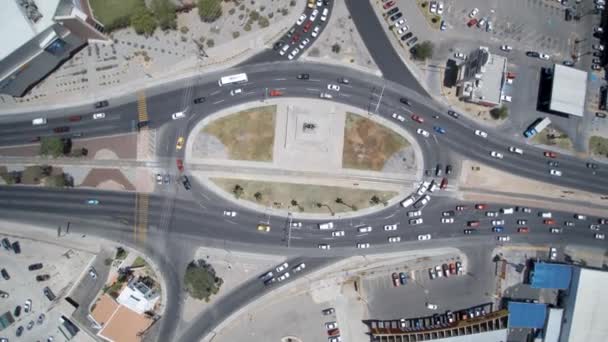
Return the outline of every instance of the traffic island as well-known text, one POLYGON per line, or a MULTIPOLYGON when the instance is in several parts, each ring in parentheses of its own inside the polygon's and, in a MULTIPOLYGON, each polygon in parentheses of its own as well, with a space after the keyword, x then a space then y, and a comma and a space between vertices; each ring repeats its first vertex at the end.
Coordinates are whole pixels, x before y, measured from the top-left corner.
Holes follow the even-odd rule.
POLYGON ((549 125, 546 129, 539 133, 534 136, 531 140, 532 144, 543 145, 553 147, 558 147, 565 150, 569 151, 573 151, 573 145, 572 141, 567 134, 559 129, 552 125, 549 125))

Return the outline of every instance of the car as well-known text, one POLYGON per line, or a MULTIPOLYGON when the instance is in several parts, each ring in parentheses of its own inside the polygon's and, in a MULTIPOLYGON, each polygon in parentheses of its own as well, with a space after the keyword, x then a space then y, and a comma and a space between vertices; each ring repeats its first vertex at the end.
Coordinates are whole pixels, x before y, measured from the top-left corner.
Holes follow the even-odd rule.
POLYGON ((430 303, 426 302, 428 303, 425 303, 426 308, 432 310, 436 310, 438 309, 438 305, 430 303))
POLYGON ((320 249, 328 250, 332 247, 328 244, 319 244, 318 247, 320 249))
POLYGON ((562 171, 553 169, 549 169, 551 170, 549 171, 550 175, 557 176, 562 176, 562 171))
POLYGON ((361 233, 367 233, 372 231, 372 227, 370 226, 364 226, 366 227, 362 227, 358 228, 358 231, 361 233))
POLYGON ((283 274, 276 279, 280 282, 285 280, 289 278, 290 276, 289 272, 287 272, 283 274))
POLYGON ((423 129, 419 128, 416 130, 417 134, 421 135, 426 138, 430 136, 429 132, 423 129))
POLYGON ((258 224, 257 226, 257 230, 263 232, 269 232, 271 229, 269 225, 265 224, 258 224))
POLYGON ((392 21, 395 21, 401 18, 403 13, 399 12, 390 17, 391 22, 392 21))
POLYGON ((50 279, 50 275, 46 274, 41 274, 43 275, 38 275, 35 277, 36 281, 40 282, 49 280, 50 279))
POLYGON ((455 212, 452 210, 448 211, 446 211, 442 212, 442 216, 445 217, 451 217, 455 215, 455 212))
POLYGON ((310 30, 313 24, 313 22, 312 21, 308 21, 303 27, 303 32, 306 33, 310 30))
POLYGON ((447 113, 447 114, 456 119, 458 119, 460 116, 460 114, 452 110, 448 110, 447 113))
POLYGON ((574 218, 580 220, 586 220, 587 218, 587 216, 582 214, 574 214, 574 218))
POLYGON ((16 336, 19 337, 22 335, 24 329, 23 326, 19 326, 16 331, 16 336))
POLYGON ((88 272, 89 276, 93 279, 97 279, 97 274, 94 268, 92 267, 90 268, 89 268, 88 272))
POLYGON ((308 0, 308 2, 307 7, 313 9, 311 8, 315 8, 316 5, 315 0, 308 0))
POLYGON ((236 211, 232 211, 224 210, 223 213, 224 216, 233 217, 235 217, 237 215, 236 211))
POLYGON ((406 285, 407 283, 407 276, 404 272, 400 272, 399 274, 399 278, 401 285, 406 285))
POLYGON ((20 254, 21 252, 20 245, 19 241, 16 241, 12 243, 12 248, 15 254, 20 254))
POLYGON ((320 94, 320 98, 324 98, 329 99, 333 98, 333 95, 329 94, 330 93, 321 92, 320 94))
POLYGON ((309 23, 311 23, 315 21, 319 13, 319 10, 318 9, 314 9, 311 13, 309 20, 310 20, 309 23))
POLYGON ((431 238, 431 234, 425 234, 421 235, 418 235, 418 240, 430 240, 431 238))
POLYGON ((562 233, 562 229, 560 228, 555 227, 551 227, 550 229, 550 233, 555 234, 560 234, 562 233))
POLYGON ((573 227, 575 226, 574 222, 570 221, 566 221, 565 220, 564 225, 568 227, 573 227))
POLYGON ((424 123, 424 119, 418 115, 414 114, 411 117, 411 119, 419 123, 424 123))
POLYGON ((510 52, 512 49, 512 47, 508 45, 502 45, 500 49, 503 51, 508 52, 510 52))
POLYGON ((416 44, 418 40, 418 38, 416 37, 411 38, 407 43, 406 43, 408 47, 410 47, 416 44))
POLYGON ((405 41, 409 39, 413 36, 413 33, 411 32, 409 32, 407 33, 400 38, 403 41, 405 41))
POLYGON ((590 162, 586 163, 586 167, 590 169, 596 169, 598 168, 598 164, 592 163, 588 163, 590 162))
POLYGON ((398 273, 394 272, 391 276, 393 282, 393 286, 395 287, 399 287, 400 285, 399 277, 398 273))
POLYGON ((489 135, 485 132, 480 130, 475 130, 475 132, 474 132, 476 136, 479 136, 483 138, 487 138, 488 136, 489 135))
POLYGON ((333 231, 331 235, 333 236, 331 237, 341 237, 345 235, 345 231, 341 230, 339 231, 333 231))
POLYGON ((593 224, 589 225, 589 227, 591 230, 598 231, 600 228, 601 227, 597 224, 593 224))
POLYGON ((443 274, 446 278, 450 276, 449 268, 448 264, 443 264, 442 266, 443 274))
POLYGON ((180 137, 177 139, 176 146, 176 150, 181 150, 183 147, 185 141, 184 137, 180 137))
POLYGON ((403 122, 405 122, 405 117, 403 117, 403 116, 396 113, 394 113, 392 114, 392 118, 393 118, 398 121, 403 122))
POLYGON ((486 217, 497 217, 499 213, 494 211, 487 211, 485 214, 486 217))
POLYGON ((523 150, 521 148, 513 147, 515 146, 510 146, 508 150, 509 150, 509 152, 518 154, 523 155, 523 150))
POLYGON ((93 119, 96 120, 105 118, 105 113, 101 112, 99 113, 94 113, 92 116, 93 119))
POLYGON ((441 15, 443 13, 444 9, 444 4, 441 2, 439 2, 437 8, 437 14, 441 15))
POLYGON ((280 273, 287 269, 289 266, 289 265, 286 261, 275 268, 275 271, 278 273, 280 273))
POLYGON ((433 128, 437 133, 444 134, 446 133, 446 130, 443 128, 439 126, 434 126, 433 128))
POLYGON ((448 218, 443 218, 441 219, 441 223, 448 224, 454 223, 454 218, 450 218, 452 217, 448 218))
POLYGON ((423 213, 419 210, 415 211, 409 211, 407 214, 407 216, 411 218, 420 217, 422 214, 423 213))
POLYGON ((538 58, 542 60, 549 60, 550 58, 550 56, 548 54, 540 53, 538 58))
POLYGON ((596 44, 592 45, 593 50, 604 51, 604 46, 601 44, 596 44))
POLYGON ((25 313, 29 313, 31 311, 32 305, 32 301, 31 299, 27 299, 24 304, 24 311, 25 313))
POLYGON ((307 15, 305 14, 301 14, 301 16, 297 19, 296 24, 298 26, 299 26, 307 19, 307 15))
POLYGON ((494 226, 504 225, 505 224, 505 220, 492 220, 491 223, 494 226))
POLYGON ((391 15, 393 15, 399 12, 399 8, 397 7, 395 7, 385 13, 390 16, 391 15))
POLYGON ((529 51, 527 53, 526 51, 526 55, 529 57, 538 58, 540 57, 540 54, 537 52, 533 51, 529 51))
POLYGON ((414 219, 410 219, 409 222, 410 225, 418 225, 423 223, 423 218, 416 218, 414 219))
POLYGON ((302 222, 291 222, 290 225, 290 227, 295 228, 301 228, 302 226, 302 222))
POLYGON ((178 170, 183 172, 183 160, 179 159, 176 159, 176 165, 178 169, 178 170))
POLYGON ((307 39, 302 40, 299 46, 299 49, 303 49, 307 46, 310 41, 310 38, 305 38, 307 39))
POLYGON ((303 74, 298 74, 296 77, 296 79, 303 80, 308 80, 310 76, 310 75, 306 73, 301 73, 303 74))
POLYGON ((497 232, 498 233, 503 231, 504 229, 504 227, 500 226, 495 226, 497 227, 492 227, 492 231, 495 232, 497 232))
POLYGON ((592 70, 598 71, 602 69, 602 67, 600 65, 596 64, 592 64, 591 67, 592 70))
POLYGON ((475 233, 478 231, 475 229, 464 229, 464 231, 463 231, 465 235, 470 235, 475 233))
POLYGON ((474 220, 470 220, 472 221, 468 221, 467 224, 468 227, 478 227, 480 225, 480 221, 474 220))
POLYGON ((94 104, 94 108, 98 109, 100 108, 107 107, 109 104, 107 100, 101 100, 103 101, 99 101, 94 104))
POLYGON ((335 329, 339 327, 338 326, 337 322, 329 322, 325 323, 325 326, 327 330, 335 329))
POLYGON ((430 279, 434 279, 437 278, 437 274, 434 267, 430 267, 432 268, 429 268, 429 275, 430 279))
POLYGON ((490 154, 493 157, 499 159, 503 159, 503 154, 495 151, 491 151, 490 154))
POLYGON ((87 204, 90 205, 98 205, 100 203, 99 200, 95 199, 89 199, 88 201, 87 199, 87 204))
POLYGON ((555 152, 547 151, 546 151, 543 153, 545 157, 552 158, 556 158, 557 156, 555 152))
POLYGON ((395 5, 395 1, 390 1, 386 2, 383 6, 383 10, 384 8, 385 10, 390 8, 391 7, 395 5))
POLYGON ((430 7, 429 9, 431 13, 437 13, 437 3, 435 1, 431 1, 429 8, 430 7))
POLYGON ((45 318, 46 317, 44 313, 41 313, 38 317, 36 322, 39 326, 40 325, 44 322, 45 318))
POLYGON ((238 89, 233 89, 230 91, 230 95, 233 96, 237 95, 242 93, 242 89, 240 88, 236 88, 238 89))
POLYGON ((605 239, 605 235, 602 233, 596 233, 594 236, 594 238, 599 240, 603 240, 605 239))
POLYGON ((190 190, 191 189, 191 185, 187 176, 186 175, 182 175, 180 178, 181 181, 183 185, 186 190, 190 190))
POLYGON ((524 219, 520 219, 515 222, 519 225, 526 225, 528 221, 524 219))
POLYGON ((454 54, 454 58, 460 59, 462 60, 466 60, 466 55, 465 55, 461 52, 457 52, 455 53, 454 54))
POLYGON ((401 237, 397 236, 392 236, 394 237, 388 237, 388 242, 391 243, 396 243, 401 241, 401 237))
POLYGON ((17 305, 13 313, 13 314, 15 317, 19 317, 21 315, 22 307, 19 305, 17 305))
POLYGON ((527 207, 518 207, 520 206, 516 207, 516 211, 521 212, 527 213, 531 213, 532 211, 532 209, 527 207))
POLYGON ((338 85, 332 84, 328 84, 327 87, 328 91, 329 90, 339 91, 340 90, 340 86, 338 85))
POLYGON ((469 14, 469 18, 473 18, 478 14, 479 10, 478 8, 474 8, 469 14))
POLYGON ((185 113, 182 111, 178 112, 177 112, 173 114, 172 115, 172 119, 175 120, 182 119, 186 117, 185 113))
POLYGON ((31 320, 26 327, 27 330, 31 330, 35 324, 35 321, 33 320, 31 320))
POLYGON ((397 230, 398 226, 398 224, 392 224, 390 225, 384 225, 384 231, 393 231, 397 230))
POLYGON ((406 97, 401 97, 400 100, 401 103, 406 105, 411 106, 411 104, 409 100, 410 99, 404 98, 406 97))
POLYGON ((608 219, 604 218, 599 218, 598 221, 599 224, 608 224, 608 219))
POLYGON ((397 21, 392 25, 396 28, 397 28, 401 27, 405 25, 406 21, 405 19, 401 19, 397 21))
POLYGON ((41 263, 35 263, 28 266, 28 268, 29 271, 32 271, 41 269, 43 266, 43 264, 41 263))
POLYGON ((267 280, 273 277, 274 275, 272 271, 269 271, 265 273, 259 277, 259 279, 266 280, 267 280))
POLYGON ((54 132, 57 133, 62 133, 70 131, 70 127, 66 126, 61 126, 53 129, 54 132))
MULTIPOLYGON (((508 95, 503 95, 505 94, 501 95, 501 101, 507 102, 508 103, 512 102, 512 97, 508 95)), ((507 83, 512 84, 512 79, 507 79, 507 83)))
POLYGON ((487 208, 487 205, 485 204, 475 204, 475 209, 479 210, 483 210, 487 208))
POLYGON ((370 248, 370 244, 368 243, 357 243, 356 247, 362 249, 370 248))
POLYGON ((527 227, 520 227, 517 229, 518 233, 527 233, 529 232, 529 228, 527 227))
POLYGON ((444 31, 447 30, 447 23, 443 20, 442 19, 440 26, 440 31, 444 31))
POLYGON ((445 177, 444 177, 441 182, 440 185, 440 189, 446 189, 448 185, 448 179, 445 177))
POLYGON ((549 160, 547 164, 552 167, 559 167, 559 163, 560 162, 556 161, 549 160))
POLYGON ((163 178, 161 174, 156 174, 156 181, 158 185, 163 184, 163 178))
POLYGON ((543 222, 544 224, 549 225, 555 225, 556 223, 557 222, 553 219, 544 219, 543 222))
POLYGON ((557 258, 557 248, 553 247, 552 246, 549 250, 549 252, 550 260, 555 261, 557 258))
POLYGON ((2 268, 0 271, 0 273, 5 280, 9 280, 10 279, 10 275, 8 273, 5 268, 2 268))
POLYGON ((406 25, 405 25, 401 27, 397 30, 397 34, 399 35, 402 35, 406 33, 409 29, 410 28, 406 25))
POLYGON ((501 242, 506 242, 510 241, 510 236, 499 236, 498 235, 497 240, 501 242))
POLYGON ((474 18, 472 19, 467 22, 467 26, 469 27, 473 27, 473 26, 477 25, 478 21, 476 18, 474 18))
POLYGON ((328 308, 323 310, 322 309, 322 314, 326 316, 329 315, 333 314, 335 313, 335 309, 333 308, 328 308))

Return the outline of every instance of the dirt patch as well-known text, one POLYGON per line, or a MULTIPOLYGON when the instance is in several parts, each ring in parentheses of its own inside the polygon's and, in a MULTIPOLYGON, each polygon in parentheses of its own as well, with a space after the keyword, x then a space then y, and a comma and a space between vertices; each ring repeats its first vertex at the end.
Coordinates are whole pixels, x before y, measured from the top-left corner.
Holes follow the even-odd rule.
POLYGON ((598 136, 592 136, 589 141, 589 151, 595 156, 608 157, 608 139, 598 136))
POLYGON ((234 195, 237 184, 242 189, 239 199, 250 201, 265 207, 270 207, 306 213, 332 213, 350 212, 373 206, 372 197, 376 197, 379 206, 398 194, 397 192, 354 189, 350 188, 301 184, 254 181, 220 178, 212 178, 211 181, 224 190, 234 195))
POLYGON ((276 105, 271 106, 257 107, 239 112, 216 120, 207 125, 203 128, 202 133, 210 134, 217 138, 224 146, 228 152, 228 159, 237 160, 264 161, 272 161, 275 129, 276 109, 276 105))
POLYGON ((571 151, 573 150, 573 145, 571 140, 567 134, 556 128, 551 125, 549 125, 546 129, 539 133, 534 136, 530 141, 534 144, 538 144, 550 146, 556 146, 563 149, 571 151))
MULTIPOLYGON (((116 183, 121 185, 121 190, 134 191, 135 189, 134 185, 129 181, 121 171, 112 169, 94 169, 90 171, 81 184, 77 185, 84 187, 97 187, 102 185, 107 187, 110 183, 107 181, 112 181, 116 183)), ((117 189, 114 185, 111 189, 117 189)))
POLYGON ((382 125, 366 118, 352 113, 347 113, 344 131, 343 168, 347 168, 380 171, 384 168, 386 161, 392 157, 398 151, 410 145, 406 139, 397 133, 382 125))

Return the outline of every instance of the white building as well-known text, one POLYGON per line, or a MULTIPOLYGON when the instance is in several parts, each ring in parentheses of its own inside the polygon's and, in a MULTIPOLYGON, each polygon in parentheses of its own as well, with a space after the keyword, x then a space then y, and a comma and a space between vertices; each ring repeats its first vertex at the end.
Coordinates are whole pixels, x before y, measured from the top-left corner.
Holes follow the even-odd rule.
POLYGON ((507 59, 502 56, 491 54, 487 47, 482 47, 470 53, 464 63, 459 66, 457 80, 457 96, 462 100, 490 107, 493 107, 501 104, 501 96, 507 69, 507 59))
POLYGON ((144 284, 133 279, 123 291, 122 291, 117 299, 118 303, 119 303, 140 314, 152 310, 160 298, 159 294, 154 291, 144 284))

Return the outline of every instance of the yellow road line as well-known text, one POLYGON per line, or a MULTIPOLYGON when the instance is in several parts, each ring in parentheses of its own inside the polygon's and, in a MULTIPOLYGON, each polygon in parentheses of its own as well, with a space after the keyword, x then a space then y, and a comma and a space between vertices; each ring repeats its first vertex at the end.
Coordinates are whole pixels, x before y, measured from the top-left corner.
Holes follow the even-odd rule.
POLYGON ((135 214, 134 235, 134 242, 145 242, 147 234, 148 222, 149 196, 148 194, 138 193, 136 195, 136 210, 135 214))

